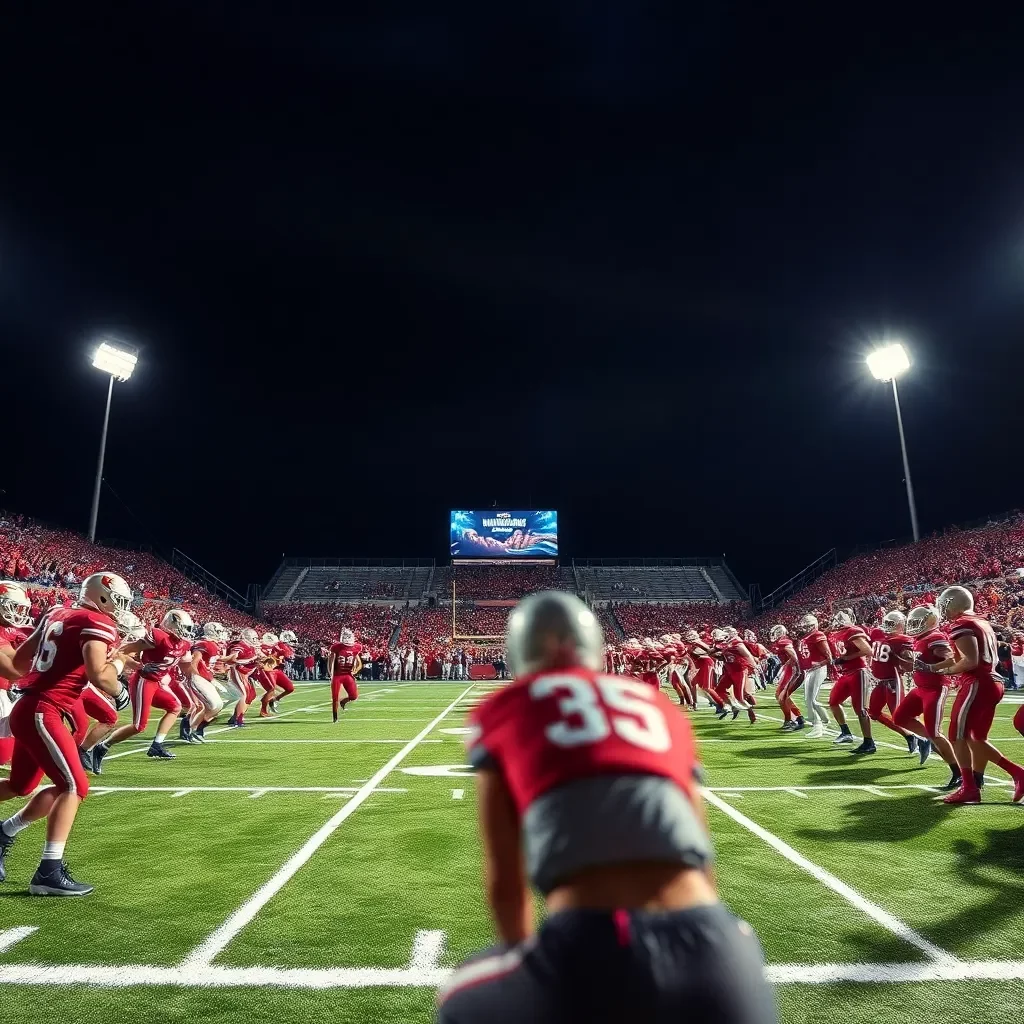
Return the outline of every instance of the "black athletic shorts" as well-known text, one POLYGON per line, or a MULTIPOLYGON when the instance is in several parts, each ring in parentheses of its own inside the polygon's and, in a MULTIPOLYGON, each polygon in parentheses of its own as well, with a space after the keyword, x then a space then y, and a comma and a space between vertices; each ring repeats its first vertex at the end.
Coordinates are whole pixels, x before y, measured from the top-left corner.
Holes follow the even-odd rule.
POLYGON ((719 904, 666 913, 584 910, 562 912, 549 918, 534 937, 517 947, 497 947, 466 960, 439 993, 439 1024, 604 1024, 668 1024, 775 1024, 777 1017, 773 994, 764 977, 763 953, 752 929, 719 904))

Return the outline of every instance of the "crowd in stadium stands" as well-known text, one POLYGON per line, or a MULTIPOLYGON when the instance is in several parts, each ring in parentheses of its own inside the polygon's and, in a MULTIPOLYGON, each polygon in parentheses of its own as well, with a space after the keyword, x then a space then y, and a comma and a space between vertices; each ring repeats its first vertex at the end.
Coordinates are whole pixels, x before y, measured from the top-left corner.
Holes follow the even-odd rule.
POLYGON ((457 599, 500 600, 517 600, 525 594, 540 590, 563 589, 574 589, 572 571, 548 565, 481 565, 477 566, 461 566, 440 570, 435 577, 435 587, 442 598, 450 597, 453 573, 456 586, 457 599))
POLYGON ((328 645, 337 642, 341 629, 350 628, 355 632, 364 648, 376 655, 387 649, 401 613, 393 605, 332 603, 294 603, 266 604, 263 609, 265 617, 279 629, 290 629, 298 635, 301 644, 328 645))
POLYGON ((473 607, 459 605, 456 612, 456 627, 460 635, 473 636, 500 636, 504 634, 510 609, 506 607, 473 607))
POLYGON ((69 605, 77 596, 78 582, 99 569, 109 569, 123 576, 132 588, 135 596, 135 610, 144 621, 150 622, 160 617, 170 604, 187 609, 197 621, 216 619, 227 625, 261 627, 262 623, 211 595, 172 566, 148 552, 110 548, 90 543, 83 537, 73 532, 46 527, 24 516, 6 516, 0 519, 0 577, 16 580, 26 585, 35 613, 58 604, 69 605))
MULTIPOLYGON (((405 584, 400 585, 390 580, 377 578, 370 581, 363 581, 358 586, 360 597, 371 600, 380 600, 397 599, 404 596, 405 584)), ((336 579, 332 582, 326 582, 323 588, 325 592, 338 592, 343 589, 342 580, 336 579)))
POLYGON ((749 606, 741 601, 723 604, 703 603, 673 604, 636 604, 616 603, 613 609, 614 615, 627 636, 655 636, 679 630, 682 625, 692 626, 707 624, 714 625, 736 622, 749 614, 749 606))
POLYGON ((426 656, 433 656, 451 643, 452 629, 450 606, 446 608, 419 607, 406 609, 403 614, 398 643, 399 649, 404 650, 410 647, 416 647, 426 656))

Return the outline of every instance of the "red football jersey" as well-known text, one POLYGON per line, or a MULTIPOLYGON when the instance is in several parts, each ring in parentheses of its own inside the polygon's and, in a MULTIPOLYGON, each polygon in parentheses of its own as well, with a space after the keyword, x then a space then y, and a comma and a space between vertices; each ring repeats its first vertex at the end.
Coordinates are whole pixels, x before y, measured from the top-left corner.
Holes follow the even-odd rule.
POLYGON ((103 642, 108 650, 117 646, 119 638, 115 624, 106 614, 85 608, 70 608, 57 607, 46 613, 37 626, 40 636, 37 650, 29 672, 17 683, 22 691, 33 694, 64 709, 69 709, 78 699, 86 681, 85 672, 79 672, 84 663, 82 650, 87 642, 96 641, 103 642))
POLYGON ((295 655, 294 651, 287 643, 280 642, 272 648, 273 654, 277 657, 287 661, 292 659, 295 655))
POLYGON ((31 628, 24 628, 5 625, 0 627, 0 648, 11 647, 16 650, 32 632, 31 628))
POLYGON ((831 659, 831 650, 825 634, 820 630, 816 630, 800 639, 797 648, 800 667, 805 670, 825 664, 831 659))
POLYGON ((770 649, 780 660, 784 666, 792 661, 796 654, 792 639, 788 635, 784 635, 777 640, 770 643, 770 649))
POLYGON ((960 682, 967 683, 972 681, 987 682, 1002 682, 996 671, 998 663, 997 642, 991 623, 975 614, 964 614, 950 624, 949 635, 954 644, 958 639, 973 636, 977 643, 979 660, 976 667, 955 677, 960 682))
POLYGON ((353 675, 356 661, 362 650, 362 645, 358 642, 351 645, 337 643, 331 646, 330 651, 335 655, 334 670, 334 676, 353 675))
POLYGON ((726 670, 729 674, 741 675, 743 670, 752 670, 756 668, 756 664, 743 640, 738 638, 733 638, 722 645, 720 649, 724 657, 726 670))
MULTIPOLYGON (((844 628, 830 634, 829 641, 836 657, 845 656, 848 647, 858 638, 868 641, 868 635, 861 626, 855 624, 844 628)), ((843 674, 854 672, 865 668, 867 664, 867 656, 862 656, 845 659, 837 664, 837 670, 843 674)))
POLYGON ((235 654, 236 658, 231 667, 243 676, 247 676, 254 670, 257 654, 255 648, 241 640, 234 640, 228 648, 228 655, 235 654))
POLYGON ((175 636, 160 628, 154 628, 149 639, 151 646, 139 654, 142 665, 139 671, 144 678, 151 680, 159 680, 177 666, 183 655, 189 653, 191 648, 190 642, 175 636))
POLYGON ((212 681, 214 677, 213 667, 221 653, 219 644, 215 641, 210 639, 202 639, 194 644, 191 649, 193 653, 193 664, 198 666, 197 672, 205 680, 212 681))
POLYGON ((470 713, 469 724, 473 731, 466 744, 472 764, 480 765, 492 760, 499 765, 521 816, 538 797, 559 786, 586 777, 609 774, 652 775, 670 779, 692 798, 699 765, 690 725, 663 693, 634 678, 610 676, 580 668, 527 676, 496 692, 470 713))
MULTIPOLYGON (((913 651, 924 664, 937 664, 948 659, 952 652, 949 640, 940 630, 934 629, 913 639, 913 651)), ((940 690, 949 683, 948 677, 927 672, 913 671, 913 680, 916 686, 928 690, 940 690)))
POLYGON ((878 626, 871 630, 872 657, 869 669, 876 680, 885 681, 895 680, 900 671, 899 660, 901 656, 908 654, 912 651, 913 643, 910 638, 902 634, 890 634, 878 626))
POLYGON ((746 645, 752 656, 758 661, 764 659, 769 653, 767 649, 757 641, 747 642, 746 645))

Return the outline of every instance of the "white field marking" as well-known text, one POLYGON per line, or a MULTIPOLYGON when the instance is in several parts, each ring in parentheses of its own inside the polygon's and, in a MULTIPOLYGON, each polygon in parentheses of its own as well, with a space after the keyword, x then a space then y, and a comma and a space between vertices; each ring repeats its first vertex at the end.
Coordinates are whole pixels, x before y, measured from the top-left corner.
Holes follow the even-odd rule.
MULTIPOLYGON (((26 963, 0 965, 0 985, 51 986, 87 985, 99 988, 166 986, 186 988, 244 988, 265 987, 314 990, 410 987, 437 989, 446 981, 452 971, 442 967, 409 965, 397 969, 336 967, 332 968, 229 967, 212 965, 186 966, 111 965, 26 963)), ((966 982, 1024 980, 1024 960, 934 960, 917 963, 792 963, 767 965, 766 980, 775 985, 799 984, 816 985, 843 983, 871 984, 898 984, 941 981, 966 982)), ((425 940, 421 947, 429 952, 430 946, 425 940)))
MULTIPOLYGON (((113 753, 108 753, 104 758, 104 763, 122 757, 142 752, 149 749, 149 743, 129 750, 113 753)), ((231 731, 233 727, 224 726, 204 732, 204 737, 210 736, 227 731, 231 731)), ((275 716, 277 718, 282 718, 302 712, 307 709, 294 709, 275 716)), ((177 740, 168 740, 166 745, 190 745, 177 740)), ((331 701, 316 706, 317 708, 330 706, 331 701)), ((250 724, 260 724, 260 720, 256 719, 253 723, 247 723, 246 728, 250 724)), ((265 721, 271 721, 271 719, 266 719, 265 721)))
POLYGON ((351 814, 361 806, 384 780, 446 717, 462 697, 471 692, 475 684, 471 684, 463 693, 426 726, 371 777, 342 808, 337 811, 295 854, 236 911, 190 953, 186 956, 181 966, 184 970, 208 965, 309 860, 351 814))
POLYGON ((808 798, 806 793, 801 792, 799 789, 794 788, 786 787, 784 791, 792 795, 806 799, 808 798))
POLYGON ((12 947, 17 943, 26 938, 38 930, 38 926, 20 926, 0 931, 0 952, 4 952, 12 947))
MULTIPOLYGON (((387 744, 393 745, 409 742, 403 739, 351 738, 345 738, 275 739, 233 739, 213 740, 209 742, 234 745, 249 744, 265 745, 272 744, 387 744)), ((441 739, 421 741, 426 744, 441 744, 441 739)))
POLYGON ((185 788, 176 791, 171 794, 172 798, 177 798, 182 797, 193 791, 189 788, 185 788))
POLYGON ((266 794, 268 790, 264 788, 249 793, 249 798, 254 799, 259 798, 266 794))
POLYGON ((464 776, 469 777, 474 776, 475 772, 471 765, 458 764, 454 765, 445 765, 425 766, 401 769, 402 773, 408 775, 428 777, 464 776))
POLYGON ((408 966, 410 970, 431 970, 438 968, 445 941, 445 932, 441 930, 418 930, 415 936, 408 966))
POLYGON ((891 795, 890 793, 886 792, 883 788, 875 786, 868 785, 864 787, 866 792, 876 796, 887 797, 891 795))
POLYGON ((462 800, 464 796, 464 789, 452 789, 452 800, 462 800))
POLYGON ((952 967, 961 963, 953 955, 935 945, 892 914, 870 901, 837 877, 809 860, 788 844, 747 817, 715 794, 704 791, 705 799, 739 824, 751 832, 784 857, 808 873, 822 884, 845 899, 858 910, 911 945, 915 946, 933 960, 952 967))
MULTIPOLYGON (((90 795, 100 795, 123 792, 138 793, 169 793, 173 795, 180 795, 184 793, 227 793, 238 792, 261 796, 270 793, 348 793, 353 794, 359 792, 359 787, 326 786, 322 787, 257 787, 235 786, 196 786, 183 790, 177 787, 143 786, 98 786, 90 789, 90 795)), ((400 788, 377 787, 375 793, 407 793, 408 789, 400 788)))

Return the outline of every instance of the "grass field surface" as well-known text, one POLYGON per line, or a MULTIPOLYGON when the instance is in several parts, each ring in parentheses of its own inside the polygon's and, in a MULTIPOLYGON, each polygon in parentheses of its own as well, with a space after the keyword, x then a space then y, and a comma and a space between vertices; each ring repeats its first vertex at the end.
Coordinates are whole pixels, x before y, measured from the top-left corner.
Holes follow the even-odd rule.
MULTIPOLYGON (((300 685, 275 719, 255 719, 243 730, 210 729, 206 746, 173 745, 176 761, 149 760, 145 741, 114 748, 79 815, 66 855, 74 875, 97 886, 85 900, 48 900, 25 895, 44 837, 38 823, 17 836, 0 896, 0 1019, 22 1023, 55 1016, 74 1022, 109 1021, 113 1015, 177 1021, 430 1021, 436 985, 459 959, 493 941, 482 893, 472 774, 464 766, 465 714, 492 684, 368 684, 335 726, 331 721, 327 684, 300 685)), ((923 1015, 957 1024, 1020 1020, 1024 989, 1024 807, 1012 806, 1005 778, 994 769, 981 807, 948 808, 935 801, 948 773, 937 758, 921 768, 898 737, 877 726, 878 755, 859 759, 829 741, 779 733, 779 718, 719 723, 705 706, 692 717, 701 743, 722 898, 757 929, 785 1021, 896 1022, 923 1015)), ((1024 757, 1024 741, 1011 727, 1013 694, 1001 705, 992 740, 1016 761, 1024 757)))

